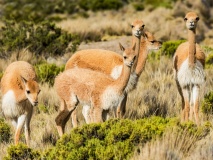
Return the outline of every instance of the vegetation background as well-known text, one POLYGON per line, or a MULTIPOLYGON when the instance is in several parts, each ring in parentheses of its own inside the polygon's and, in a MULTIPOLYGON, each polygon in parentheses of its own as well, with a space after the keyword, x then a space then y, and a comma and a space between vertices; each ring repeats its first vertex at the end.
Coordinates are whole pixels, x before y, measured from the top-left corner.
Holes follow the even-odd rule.
MULTIPOLYGON (((39 106, 35 108, 31 123, 31 147, 21 144, 14 147, 13 140, 14 130, 9 121, 5 120, 0 110, 0 159, 120 159, 199 159, 208 160, 213 159, 213 73, 213 4, 212 0, 113 0, 19 0, 15 1, 9 0, 0 0, 0 77, 2 76, 6 67, 12 62, 18 60, 24 60, 34 65, 36 70, 41 87, 41 92, 39 96, 39 106), (56 75, 63 71, 66 61, 78 50, 93 48, 98 48, 110 50, 121 53, 117 42, 121 42, 124 46, 129 46, 131 42, 131 32, 130 23, 136 19, 142 19, 145 24, 145 29, 153 33, 157 39, 164 42, 161 50, 149 54, 145 69, 141 76, 137 89, 132 92, 128 98, 125 119, 113 119, 102 124, 96 124, 86 125, 81 113, 81 106, 78 107, 78 116, 79 128, 72 130, 71 121, 67 124, 65 137, 59 139, 54 120, 57 114, 59 106, 58 98, 52 86, 56 75), (173 78, 172 57, 177 46, 188 37, 183 18, 188 11, 196 11, 200 17, 197 30, 197 40, 206 54, 206 82, 203 86, 201 96, 200 115, 203 124, 199 128, 192 122, 180 124, 180 117, 181 101, 173 78)), ((24 134, 20 141, 24 143, 24 134)))

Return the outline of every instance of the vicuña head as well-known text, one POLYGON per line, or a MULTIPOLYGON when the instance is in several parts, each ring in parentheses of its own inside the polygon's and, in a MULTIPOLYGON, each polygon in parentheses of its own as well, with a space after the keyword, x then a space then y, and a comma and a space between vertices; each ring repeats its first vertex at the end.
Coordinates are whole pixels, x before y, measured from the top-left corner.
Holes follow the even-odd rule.
POLYGON ((198 15, 194 12, 188 12, 185 17, 184 20, 186 24, 186 27, 190 30, 195 30, 197 26, 197 21, 198 23, 199 19, 198 15))
POLYGON ((145 26, 144 22, 141 20, 136 20, 131 23, 132 31, 132 35, 134 35, 136 37, 141 37, 142 34, 145 26))
POLYGON ((40 91, 38 83, 34 80, 26 80, 25 78, 21 77, 22 81, 24 86, 25 94, 26 97, 33 106, 37 106, 38 102, 38 95, 40 91))

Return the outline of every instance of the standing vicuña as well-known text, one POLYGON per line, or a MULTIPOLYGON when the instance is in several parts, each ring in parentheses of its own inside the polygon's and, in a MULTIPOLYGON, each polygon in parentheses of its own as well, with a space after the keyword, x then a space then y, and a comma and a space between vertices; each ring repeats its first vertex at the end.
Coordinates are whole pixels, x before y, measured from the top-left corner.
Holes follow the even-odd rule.
POLYGON ((35 72, 33 68, 29 63, 22 61, 18 61, 12 63, 7 67, 3 76, 1 80, 2 102, 2 109, 4 116, 8 119, 12 120, 12 123, 16 129, 15 134, 15 138, 14 140, 16 145, 18 143, 21 131, 23 127, 24 124, 25 126, 25 136, 27 145, 29 145, 30 137, 30 121, 32 116, 33 110, 33 106, 36 106, 38 103, 38 95, 40 91, 38 83, 35 80, 36 76, 35 72))
POLYGON ((87 69, 76 68, 67 70, 62 73, 56 77, 54 86, 59 97, 61 102, 60 111, 56 119, 57 128, 60 136, 63 136, 64 130, 66 123, 69 118, 70 114, 76 107, 78 103, 85 104, 91 107, 90 111, 91 121, 94 122, 103 122, 102 115, 103 110, 109 110, 110 108, 117 107, 119 102, 123 95, 124 91, 129 79, 131 71, 131 67, 133 63, 136 58, 135 49, 135 45, 130 49, 125 49, 120 43, 120 47, 123 52, 123 64, 121 76, 116 80, 113 79, 107 75, 103 74, 103 73, 87 69))
POLYGON ((199 18, 196 13, 192 12, 188 12, 185 17, 184 20, 186 22, 186 26, 188 30, 188 42, 182 43, 177 49, 173 59, 173 64, 174 66, 176 83, 178 88, 179 94, 181 95, 182 101, 182 120, 187 122, 188 118, 192 119, 194 113, 194 119, 195 117, 196 124, 200 124, 198 112, 199 112, 199 91, 202 84, 204 83, 205 79, 204 69, 205 59, 205 55, 202 51, 199 45, 197 44, 195 39, 197 22, 198 22, 199 18), (190 112, 190 118, 189 115, 189 110, 190 112))
MULTIPOLYGON (((88 50, 84 50, 76 52, 68 61, 66 65, 65 69, 68 69, 76 67, 82 68, 86 68, 101 72, 110 76, 114 79, 116 79, 121 75, 122 65, 122 56, 117 53, 111 51, 98 49, 86 49, 88 50)), ((139 29, 143 27, 141 27, 142 23, 143 25, 142 21, 136 20, 132 25, 133 31, 133 42, 137 42, 138 41, 139 43, 139 48, 136 49, 136 54, 139 49, 139 53, 136 63, 135 61, 135 66, 132 70, 131 76, 127 86, 125 90, 124 96, 119 105, 117 109, 117 117, 121 117, 125 114, 126 106, 127 94, 136 87, 139 78, 145 66, 146 61, 147 59, 147 55, 150 50, 156 50, 160 48, 162 44, 161 42, 156 40, 154 36, 150 32, 146 32, 144 33, 142 38, 138 40, 138 36, 135 35, 139 29)), ((86 121, 88 123, 90 122, 89 117, 89 109, 90 107, 84 104, 83 109, 83 114, 86 121)), ((77 122, 76 119, 73 120, 74 124, 78 123, 77 122)), ((137 47, 137 43, 136 44, 137 47)))
MULTIPOLYGON (((123 59, 121 55, 117 53, 111 51, 99 49, 89 49, 87 50, 79 51, 72 56, 68 61, 65 67, 66 70, 75 67, 92 69, 92 70, 101 72, 105 74, 110 75, 113 79, 117 79, 121 74, 123 59)), ((143 22, 144 21, 138 20, 134 20, 131 25, 132 29, 132 44, 136 44, 136 51, 135 51, 138 56, 140 48, 141 35, 143 34, 144 26, 145 26, 143 22)), ((86 121, 86 123, 90 123, 89 112, 90 106, 84 105, 83 108, 82 112, 86 121)), ((72 114, 72 122, 74 127, 78 126, 77 125, 76 111, 75 110, 72 114)), ((124 96, 119 105, 119 106, 127 101, 124 100, 126 96, 124 96)), ((133 68, 135 68, 137 63, 137 60, 135 60, 135 63, 133 68)), ((118 116, 118 113, 115 115, 118 116)), ((129 85, 131 84, 130 82, 129 85)))

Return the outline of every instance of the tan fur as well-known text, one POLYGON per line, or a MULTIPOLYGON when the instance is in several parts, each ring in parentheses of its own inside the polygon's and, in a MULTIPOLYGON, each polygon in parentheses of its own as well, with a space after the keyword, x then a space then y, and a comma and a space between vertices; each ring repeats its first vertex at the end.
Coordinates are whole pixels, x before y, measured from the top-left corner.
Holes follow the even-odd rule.
POLYGON ((7 119, 11 119, 15 124, 17 124, 15 136, 15 144, 17 144, 18 143, 21 130, 25 122, 25 136, 27 144, 29 145, 30 134, 30 130, 29 125, 31 118, 33 110, 33 106, 36 106, 38 102, 38 94, 40 91, 38 84, 35 80, 36 79, 36 75, 34 70, 32 66, 28 63, 24 61, 19 61, 11 63, 8 67, 7 67, 1 80, 2 103, 2 110, 4 115, 7 119), (19 118, 22 117, 24 118, 19 118))
POLYGON ((135 51, 135 46, 131 49, 124 49, 121 45, 121 49, 124 51, 123 56, 124 58, 123 63, 123 67, 121 75, 117 80, 112 79, 111 77, 103 73, 95 71, 89 69, 75 68, 67 70, 62 73, 56 77, 54 86, 59 97, 61 102, 61 107, 60 112, 56 119, 57 128, 60 136, 62 136, 64 132, 64 128, 66 123, 69 116, 67 111, 71 112, 74 110, 78 103, 85 104, 91 106, 90 113, 91 118, 91 122, 103 122, 102 115, 103 110, 107 110, 113 107, 117 107, 117 106, 127 84, 131 71, 131 66, 132 66, 136 56, 135 51))
POLYGON ((182 99, 182 121, 187 121, 189 117, 189 112, 190 114, 190 118, 191 120, 193 113, 197 124, 199 125, 200 124, 198 112, 199 108, 199 99, 198 95, 199 93, 199 89, 201 85, 204 81, 205 79, 204 71, 205 61, 205 55, 198 44, 196 44, 195 38, 197 22, 198 22, 199 18, 196 13, 192 12, 188 12, 190 13, 187 13, 184 19, 186 23, 186 26, 188 30, 188 42, 182 43, 177 49, 174 56, 173 60, 173 64, 175 72, 175 76, 177 87, 182 99))

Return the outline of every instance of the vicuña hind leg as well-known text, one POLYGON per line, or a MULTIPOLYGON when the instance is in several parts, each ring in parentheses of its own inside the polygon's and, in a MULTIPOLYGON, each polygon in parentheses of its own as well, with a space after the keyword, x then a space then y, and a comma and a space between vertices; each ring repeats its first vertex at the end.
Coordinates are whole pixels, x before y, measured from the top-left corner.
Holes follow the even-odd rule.
POLYGON ((184 110, 185 106, 185 103, 183 95, 182 89, 177 79, 176 82, 176 83, 178 91, 181 97, 182 106, 181 110, 182 108, 181 113, 181 121, 183 122, 185 119, 185 108, 184 110))
POLYGON ((56 118, 55 119, 55 120, 57 127, 58 132, 60 137, 64 134, 65 128, 65 126, 70 117, 71 113, 71 112, 67 110, 62 110, 64 111, 60 111, 60 112, 56 118))

